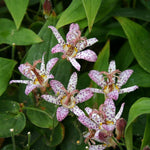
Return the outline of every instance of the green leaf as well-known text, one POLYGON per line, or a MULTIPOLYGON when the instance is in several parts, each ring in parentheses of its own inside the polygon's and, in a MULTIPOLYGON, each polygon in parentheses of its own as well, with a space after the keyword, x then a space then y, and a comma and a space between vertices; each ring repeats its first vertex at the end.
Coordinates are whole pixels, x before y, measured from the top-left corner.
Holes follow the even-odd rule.
POLYGON ((64 138, 65 131, 64 127, 62 123, 59 123, 54 129, 54 130, 50 138, 50 146, 52 146, 52 147, 56 146, 60 144, 64 138))
POLYGON ((132 51, 128 42, 126 42, 120 49, 118 53, 117 53, 115 58, 116 62, 117 69, 118 68, 120 68, 118 69, 122 71, 128 68, 131 63, 132 63, 134 59, 134 55, 133 55, 132 51))
POLYGON ((11 135, 10 129, 14 129, 14 135, 16 135, 20 133, 24 128, 26 124, 26 119, 23 113, 21 112, 20 111, 20 107, 18 103, 13 101, 11 101, 1 100, 0 105, 0 126, 1 128, 0 137, 10 137, 11 135))
POLYGON ((132 69, 134 71, 132 75, 129 79, 126 85, 126 88, 128 86, 137 85, 141 87, 150 87, 150 74, 144 70, 138 65, 135 65, 129 68, 132 69))
MULTIPOLYGON (((35 125, 42 128, 53 128, 57 125, 58 121, 57 122, 56 117, 53 117, 55 112, 56 112, 56 107, 52 106, 54 107, 50 107, 53 108, 50 110, 54 112, 52 113, 50 113, 46 111, 48 106, 48 103, 47 105, 47 106, 43 107, 45 106, 40 106, 39 108, 31 107, 24 107, 24 109, 27 109, 27 115, 30 121, 35 125)), ((50 104, 49 102, 49 105, 53 105, 54 104, 50 104)))
POLYGON ((115 7, 118 1, 119 0, 102 0, 102 2, 99 10, 97 14, 97 16, 95 20, 95 22, 99 21, 105 18, 107 18, 107 17, 109 14, 115 7))
POLYGON ((4 58, 1 58, 0 56, 0 69, 1 67, 0 72, 0 96, 2 95, 5 90, 6 90, 8 85, 8 81, 10 80, 13 70, 17 62, 16 61, 4 58))
MULTIPOLYGON (((133 150, 133 142, 132 135, 133 137, 132 132, 132 124, 133 124, 135 119, 139 116, 145 114, 149 114, 150 112, 150 98, 144 97, 142 97, 133 104, 130 109, 129 114, 127 125, 125 131, 125 138, 127 149, 128 150, 133 150)), ((150 144, 150 139, 149 142, 150 144)))
POLYGON ((17 28, 18 30, 20 26, 24 16, 25 15, 29 0, 4 0, 7 6, 7 7, 11 14, 15 22, 17 28))
POLYGON ((59 28, 63 26, 71 23, 74 22, 81 20, 85 18, 86 18, 86 16, 83 5, 82 6, 82 1, 80 0, 73 0, 71 4, 69 6, 62 14, 60 17, 59 21, 57 23, 56 28, 59 28))
POLYGON ((112 16, 117 16, 126 17, 135 18, 146 21, 150 21, 150 10, 143 9, 139 9, 133 8, 135 9, 131 8, 118 8, 120 9, 116 9, 113 13, 112 11, 112 16))
POLYGON ((35 34, 32 30, 21 27, 18 31, 15 27, 15 26, 14 22, 8 19, 2 18, 0 20, 0 27, 1 25, 0 32, 0 44, 4 44, 2 43, 13 45, 11 44, 15 43, 15 45, 28 45, 36 43, 42 42, 41 38, 35 34))
POLYGON ((150 131, 150 127, 149 129, 150 125, 150 114, 148 114, 147 117, 145 131, 144 132, 144 136, 142 141, 141 150, 143 150, 143 149, 146 145, 150 145, 150 133, 149 135, 150 131))
POLYGON ((109 35, 116 36, 124 38, 127 38, 124 32, 121 27, 116 26, 118 27, 113 27, 110 29, 109 30, 107 34, 109 37, 109 35))
MULTIPOLYGON (((9 144, 5 146, 0 150, 13 150, 13 144, 9 144)), ((16 147, 16 150, 20 150, 20 148, 16 147)))
POLYGON ((89 0, 82 0, 83 5, 85 10, 88 21, 89 32, 91 32, 93 24, 94 24, 94 21, 98 11, 101 4, 102 0, 97 0, 93 1, 89 0))
POLYGON ((85 145, 82 132, 80 129, 81 128, 81 124, 78 122, 76 118, 71 117, 67 117, 63 122, 65 129, 65 136, 63 141, 60 145, 60 149, 63 150, 84 150, 86 145, 85 145))
MULTIPOLYGON (((109 39, 99 54, 97 60, 94 65, 93 70, 102 71, 108 71, 109 62, 110 50, 110 42, 109 39)), ((97 94, 96 92, 92 98, 93 99, 86 102, 84 103, 90 106, 92 106, 92 105, 97 103, 98 105, 98 106, 104 102, 104 95, 102 94, 97 94)), ((96 88, 100 88, 96 83, 92 81, 91 86, 91 87, 96 88)))
POLYGON ((150 10, 150 1, 140 0, 143 5, 148 9, 150 10))
POLYGON ((122 27, 129 41, 130 46, 135 57, 139 64, 142 68, 150 73, 150 55, 150 33, 146 30, 140 25, 126 18, 122 17, 116 17, 117 21, 118 20, 122 27))

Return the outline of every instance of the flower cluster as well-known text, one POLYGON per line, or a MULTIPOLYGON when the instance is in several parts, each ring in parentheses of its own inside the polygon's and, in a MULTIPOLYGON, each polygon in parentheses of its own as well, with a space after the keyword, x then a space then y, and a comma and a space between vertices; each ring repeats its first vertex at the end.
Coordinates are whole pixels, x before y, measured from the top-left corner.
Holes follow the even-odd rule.
MULTIPOLYGON (((28 95, 32 91, 37 88, 39 88, 41 92, 41 98, 51 103, 53 103, 59 106, 56 113, 57 119, 58 121, 62 121, 68 115, 69 111, 73 112, 77 117, 79 122, 88 128, 88 132, 84 135, 85 139, 85 143, 89 143, 89 150, 102 150, 108 147, 115 147, 117 143, 116 141, 123 137, 125 127, 126 123, 124 119, 120 118, 124 108, 124 102, 121 106, 117 114, 115 104, 113 100, 117 100, 120 94, 133 91, 138 88, 136 85, 134 86, 122 89, 121 88, 127 81, 133 72, 132 70, 126 70, 122 72, 116 69, 115 61, 111 61, 107 72, 104 71, 100 72, 95 70, 89 71, 89 77, 101 87, 101 89, 98 89, 90 87, 80 90, 80 91, 76 89, 77 81, 77 74, 75 71, 71 76, 67 88, 64 87, 62 83, 56 80, 51 80, 49 83, 49 79, 53 79, 54 77, 50 72, 51 70, 57 62, 59 58, 53 58, 47 62, 47 64, 45 67, 44 57, 43 53, 42 60, 38 60, 33 63, 33 65, 29 64, 28 62, 19 66, 19 71, 26 77, 30 80, 13 80, 9 83, 20 83, 27 84, 25 91, 25 94, 28 95), (105 95, 105 99, 104 104, 99 105, 99 109, 93 109, 87 106, 84 111, 79 108, 76 104, 84 102, 90 99, 95 93, 101 93, 105 95), (55 94, 56 95, 50 95, 46 93, 47 87, 51 87, 55 94), (37 63, 41 63, 41 67, 40 70, 36 68, 37 63)), ((83 59, 92 62, 96 62, 97 56, 95 52, 89 49, 82 51, 84 49, 92 45, 98 41, 96 38, 86 39, 85 37, 81 37, 81 32, 78 24, 71 24, 68 32, 66 38, 66 43, 60 34, 54 26, 48 26, 52 31, 57 39, 59 44, 53 47, 51 51, 52 53, 63 52, 62 59, 66 59, 80 72, 80 64, 75 59, 83 59)))

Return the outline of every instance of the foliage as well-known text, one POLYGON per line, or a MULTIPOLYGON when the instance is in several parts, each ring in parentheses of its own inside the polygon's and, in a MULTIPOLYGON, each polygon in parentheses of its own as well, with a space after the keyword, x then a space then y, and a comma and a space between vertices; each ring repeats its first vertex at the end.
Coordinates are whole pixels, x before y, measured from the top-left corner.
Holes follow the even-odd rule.
MULTIPOLYGON (((59 59, 55 66, 52 67, 51 73, 55 79, 50 79, 48 83, 54 80, 61 82, 65 89, 70 90, 67 87, 71 75, 76 71, 78 80, 77 85, 78 92, 74 91, 76 96, 79 91, 88 87, 93 88, 97 88, 104 91, 105 89, 99 87, 91 78, 89 74, 90 70, 104 71, 108 71, 110 61, 115 60, 116 64, 116 69, 123 71, 131 68, 134 72, 127 82, 118 92, 127 87, 137 85, 139 88, 131 93, 119 95, 118 101, 114 101, 117 113, 122 103, 125 103, 124 111, 122 116, 127 122, 124 137, 119 140, 115 141, 117 145, 114 149, 125 149, 129 150, 138 149, 142 150, 146 145, 150 145, 150 132, 149 128, 150 124, 150 42, 150 29, 149 25, 150 19, 150 8, 149 1, 141 0, 71 0, 67 1, 63 0, 1 0, 0 3, 0 130, 0 149, 4 150, 11 149, 16 150, 25 149, 60 150, 74 150, 87 149, 88 144, 84 142, 83 132, 88 130, 79 121, 78 114, 71 108, 69 114, 63 121, 57 120, 58 114, 56 113, 59 108, 57 105, 50 103, 52 99, 45 101, 41 96, 43 91, 37 88, 27 95, 24 93, 26 86, 21 84, 9 84, 10 80, 27 80, 25 73, 22 75, 17 68, 22 64, 30 63, 32 65, 37 60, 41 59, 44 53, 44 63, 47 64, 49 60, 57 57, 59 59), (80 41, 84 42, 88 39, 95 38, 99 40, 89 45, 87 49, 92 49, 97 55, 97 60, 89 62, 84 60, 77 60, 81 66, 81 69, 77 69, 71 65, 70 60, 64 59, 61 53, 52 53, 52 49, 58 44, 57 38, 52 30, 48 26, 56 27, 66 43, 67 33, 71 23, 78 23, 80 28, 83 39, 80 41)), ((106 95, 99 93, 93 93, 93 96, 89 96, 89 100, 78 105, 79 109, 84 111, 85 107, 96 109, 105 102, 106 95)), ((45 87, 46 94, 58 96, 60 93, 55 92, 54 87, 45 87)), ((37 62, 37 68, 40 69, 40 64, 37 62)), ((35 69, 34 66, 31 70, 35 69)), ((112 133, 116 136, 116 133, 112 133)))

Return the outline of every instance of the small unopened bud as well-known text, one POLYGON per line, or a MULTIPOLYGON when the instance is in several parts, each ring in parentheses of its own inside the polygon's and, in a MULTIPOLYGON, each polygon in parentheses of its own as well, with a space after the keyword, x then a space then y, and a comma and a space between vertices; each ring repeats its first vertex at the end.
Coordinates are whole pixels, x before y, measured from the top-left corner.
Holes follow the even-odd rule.
POLYGON ((26 133, 29 135, 32 133, 30 132, 26 133))
POLYGON ((122 118, 121 118, 117 120, 116 123, 116 131, 117 139, 120 140, 122 136, 123 138, 124 136, 124 132, 126 125, 126 121, 122 118))
POLYGON ((17 44, 13 43, 12 42, 12 46, 15 46, 17 44))
POLYGON ((150 150, 150 148, 147 144, 147 146, 142 149, 144 150, 150 150))
POLYGON ((14 129, 12 128, 11 127, 10 132, 14 132, 14 129))
POLYGON ((49 16, 52 9, 52 5, 50 0, 45 0, 45 1, 43 5, 43 14, 46 16, 44 17, 48 17, 49 16))

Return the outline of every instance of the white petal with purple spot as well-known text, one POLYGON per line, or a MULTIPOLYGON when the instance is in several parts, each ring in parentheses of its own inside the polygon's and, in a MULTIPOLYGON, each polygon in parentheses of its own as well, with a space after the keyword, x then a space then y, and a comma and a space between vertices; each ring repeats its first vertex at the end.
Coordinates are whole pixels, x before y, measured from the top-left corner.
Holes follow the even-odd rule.
POLYGON ((95 123, 90 119, 86 116, 84 115, 85 116, 80 116, 78 119, 83 125, 90 129, 93 129, 98 130, 99 129, 96 123, 95 123))
POLYGON ((64 94, 64 90, 65 88, 64 87, 59 81, 55 80, 51 80, 50 83, 51 86, 56 95, 59 95, 60 93, 60 95, 64 94))
POLYGON ((97 56, 95 52, 91 50, 84 50, 86 51, 82 51, 78 53, 77 54, 75 57, 77 59, 83 59, 90 62, 95 62, 97 60, 97 56))
POLYGON ((33 83, 31 81, 27 80, 12 80, 8 83, 10 84, 14 83, 18 83, 29 84, 33 83))
POLYGON ((37 85, 31 84, 30 84, 26 86, 25 93, 27 95, 34 89, 37 87, 39 87, 39 85, 35 84, 37 85))
POLYGON ((72 92, 72 91, 76 90, 77 80, 77 73, 75 71, 71 76, 69 81, 68 86, 67 88, 68 92, 72 92))
POLYGON ((53 58, 49 60, 46 66, 46 73, 49 74, 51 70, 57 62, 58 60, 58 58, 53 58))
POLYGON ((72 64, 79 72, 81 67, 80 64, 75 60, 77 59, 73 58, 70 57, 68 58, 71 64, 72 64))
POLYGON ((81 103, 89 99, 93 96, 93 93, 88 89, 82 89, 84 90, 80 90, 80 91, 75 98, 76 99, 76 103, 81 103))
POLYGON ((95 70, 91 70, 88 75, 89 75, 90 78, 101 87, 102 87, 103 89, 106 84, 106 82, 105 82, 102 74, 100 74, 100 72, 95 70))
POLYGON ((107 97, 111 99, 117 100, 119 96, 119 94, 118 90, 115 90, 107 94, 107 97))
POLYGON ((72 111, 75 115, 79 117, 80 116, 81 116, 85 115, 83 111, 77 106, 74 107, 69 110, 72 111))
POLYGON ((124 107, 125 103, 124 102, 121 106, 121 107, 119 111, 115 117, 115 120, 117 120, 121 117, 124 107))
POLYGON ((57 108, 57 112, 56 113, 57 119, 58 121, 62 121, 68 114, 69 112, 68 108, 66 108, 62 106, 61 106, 57 108))
POLYGON ((122 72, 120 73, 122 74, 120 74, 116 85, 120 88, 122 86, 127 82, 128 78, 132 75, 133 71, 134 70, 126 70, 122 72))
POLYGON ((137 87, 139 86, 134 85, 136 86, 132 86, 127 88, 120 89, 119 94, 132 92, 133 91, 139 88, 137 87))
POLYGON ((55 97, 50 95, 42 95, 41 97, 47 101, 54 104, 60 105, 61 104, 59 100, 55 97))
POLYGON ((63 48, 60 44, 58 44, 52 48, 51 51, 52 53, 56 53, 60 52, 65 53, 64 49, 63 48))
POLYGON ((59 44, 64 45, 65 43, 64 39, 62 37, 56 28, 52 26, 48 26, 48 28, 50 28, 55 36, 59 43, 59 44))

